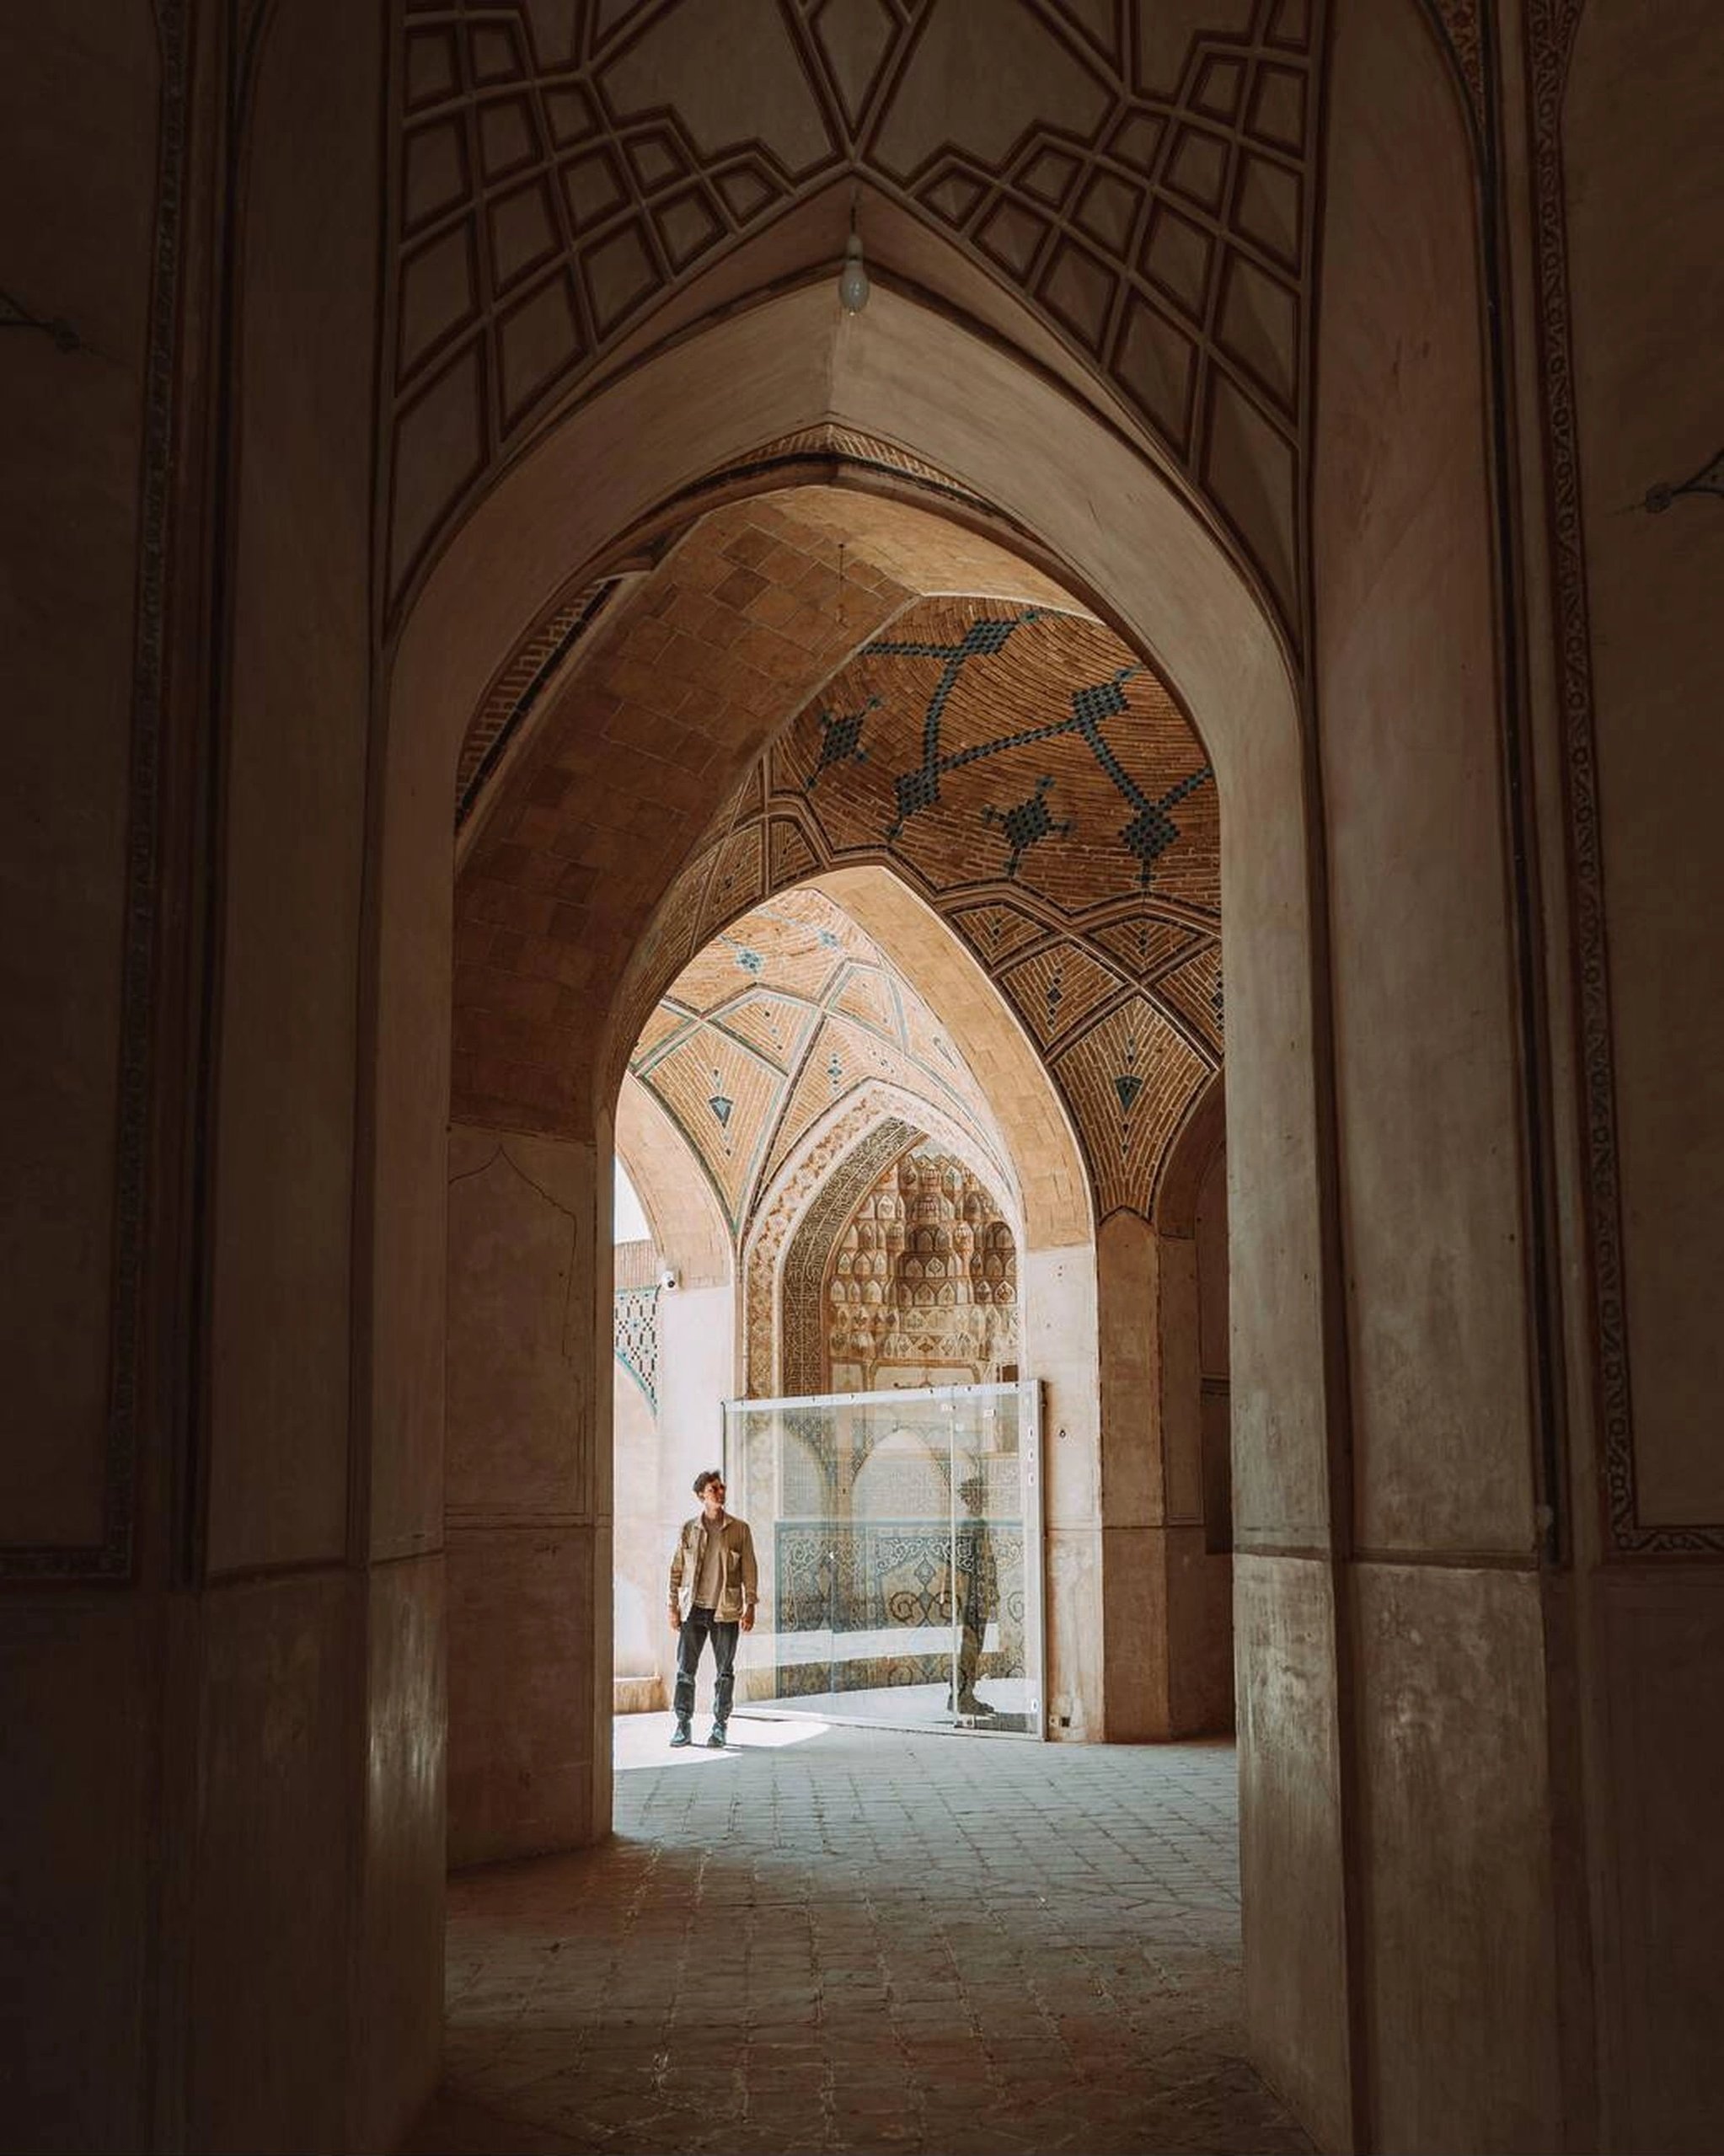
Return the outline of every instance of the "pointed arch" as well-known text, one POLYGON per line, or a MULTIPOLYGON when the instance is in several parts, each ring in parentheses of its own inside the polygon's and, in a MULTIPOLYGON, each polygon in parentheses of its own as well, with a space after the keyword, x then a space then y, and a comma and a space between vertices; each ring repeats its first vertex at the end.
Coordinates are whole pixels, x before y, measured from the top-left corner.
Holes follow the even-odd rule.
POLYGON ((1226 1142, 1225 1073, 1218 1072, 1193 1104, 1164 1162, 1151 1221, 1159 1233, 1187 1235, 1192 1233, 1200 1196, 1215 1153, 1226 1142))
POLYGON ((630 1075, 625 1075, 617 1100, 614 1144, 646 1215, 655 1245, 662 1260, 677 1271, 684 1287, 697 1287, 723 1284, 731 1277, 731 1238, 707 1180, 698 1172, 685 1140, 650 1091, 630 1075))
MULTIPOLYGON (((442 1381, 438 1296, 424 1258, 443 1244, 440 1194, 424 1170, 440 1152, 449 1097, 451 804, 463 734, 504 659, 573 578, 602 563, 611 540, 679 489, 797 428, 833 424, 895 443, 1031 533, 1078 598, 1153 661, 1201 736, 1225 804, 1220 883, 1229 938, 1229 1094, 1236 1169, 1251 1217, 1236 1223, 1242 1327, 1234 1375, 1243 1474, 1239 1506, 1320 1539, 1327 1531, 1320 1219, 1304 751, 1296 692, 1280 635, 1256 595, 1191 500, 1122 435, 1012 349, 883 289, 861 323, 838 321, 827 292, 794 290, 704 328, 607 385, 506 472, 436 560, 395 642, 377 795, 375 1096, 381 1112, 364 1233, 377 1283, 373 1414, 411 1429, 442 1381)), ((1140 1425, 1101 1404, 1095 1344, 1122 1322, 1127 1274, 1105 1292, 1082 1168, 1025 1189, 1022 1287, 1026 1364, 1041 1375, 1057 1444, 1048 1466, 1050 1608, 1074 1737, 1132 1732, 1142 1717, 1108 1704, 1130 1674, 1124 1602, 1111 1618, 1100 1597, 1106 1514, 1136 1487, 1127 1455, 1140 1425)), ((592 744, 625 805, 672 778, 688 803, 685 841, 737 787, 766 736, 792 716, 800 687, 779 711, 709 709, 688 757, 649 765, 624 741, 592 744)), ((590 1011, 613 1003, 618 983, 575 934, 570 939, 568 1038, 586 1064, 546 1073, 559 1148, 609 1158, 614 1094, 590 1011)), ((608 1549, 604 1463, 589 1461, 593 1517, 570 1533, 608 1549)), ((463 1053, 505 1054, 513 1018, 471 1030, 463 1053)), ((504 917, 468 923, 478 941, 519 931, 504 917)), ((597 1828, 606 1800, 596 1752, 590 1795, 597 1828)), ((638 902, 637 891, 600 893, 608 915, 638 902)), ((640 865, 618 830, 619 885, 640 865)), ((597 1278, 569 1283, 597 1299, 597 1278)))
POLYGON ((931 1104, 877 1079, 848 1094, 809 1129, 778 1171, 756 1207, 745 1239, 739 1270, 742 1292, 740 1369, 744 1391, 759 1397, 776 1390, 787 1359, 780 1328, 784 1271, 790 1248, 810 1212, 822 1202, 833 1178, 844 1173, 846 1190, 865 1153, 873 1167, 849 1201, 852 1211, 874 1176, 923 1137, 931 1137, 966 1162, 1004 1201, 1021 1246, 1020 1202, 1009 1169, 978 1149, 971 1133, 931 1104))

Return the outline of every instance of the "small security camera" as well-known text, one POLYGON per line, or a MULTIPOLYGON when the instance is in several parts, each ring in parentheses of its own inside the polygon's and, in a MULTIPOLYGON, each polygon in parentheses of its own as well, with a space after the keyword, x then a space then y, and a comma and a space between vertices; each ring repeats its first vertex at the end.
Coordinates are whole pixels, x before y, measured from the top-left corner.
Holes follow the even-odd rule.
POLYGON ((667 1265, 661 1269, 658 1277, 658 1285, 662 1291, 667 1292, 675 1290, 679 1286, 679 1276, 675 1268, 667 1265))

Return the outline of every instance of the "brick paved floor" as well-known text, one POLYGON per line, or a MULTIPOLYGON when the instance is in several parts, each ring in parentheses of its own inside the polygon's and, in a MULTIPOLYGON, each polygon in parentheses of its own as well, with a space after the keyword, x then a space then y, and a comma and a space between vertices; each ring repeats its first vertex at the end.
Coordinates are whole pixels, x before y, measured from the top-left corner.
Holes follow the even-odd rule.
POLYGON ((1224 1742, 1139 1748, 1052 1747, 737 1720, 729 1755, 661 1752, 667 1718, 632 1718, 620 1727, 615 1840, 601 1849, 471 1873, 451 1885, 446 2088, 410 2142, 410 2156, 638 2156, 901 2151, 937 2156, 1036 2156, 1037 2152, 1293 2152, 1309 2146, 1245 2062, 1240 2033, 1234 1753, 1224 1742))

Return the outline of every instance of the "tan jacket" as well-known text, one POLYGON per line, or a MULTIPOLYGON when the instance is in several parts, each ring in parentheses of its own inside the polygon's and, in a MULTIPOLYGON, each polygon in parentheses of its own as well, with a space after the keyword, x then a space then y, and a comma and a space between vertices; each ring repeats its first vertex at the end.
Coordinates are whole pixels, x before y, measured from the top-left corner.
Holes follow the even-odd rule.
MULTIPOLYGON (((746 1522, 727 1513, 716 1531, 723 1544, 723 1582, 715 1613, 717 1622, 736 1622, 758 1600, 758 1569, 751 1532, 746 1522)), ((669 1578, 669 1605, 685 1616, 693 1606, 693 1594, 705 1555, 709 1532, 703 1513, 683 1523, 671 1562, 669 1578)))

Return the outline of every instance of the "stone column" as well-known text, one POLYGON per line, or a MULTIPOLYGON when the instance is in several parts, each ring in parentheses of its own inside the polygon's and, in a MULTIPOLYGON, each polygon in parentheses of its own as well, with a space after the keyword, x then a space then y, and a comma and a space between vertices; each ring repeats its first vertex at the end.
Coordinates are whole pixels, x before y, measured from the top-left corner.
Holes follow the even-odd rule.
POLYGON ((608 1831, 612 1592, 611 1529, 610 1148, 459 1126, 451 1131, 446 1510, 449 1599, 449 1859, 454 1866, 580 1845, 608 1831))
POLYGON ((1042 1383, 1047 1715, 1049 1736, 1057 1741, 1100 1741, 1105 1735, 1104 1612, 1096 1350, 1096 1269, 1095 1248, 1086 1244, 1023 1252, 1019 1273, 1025 1372, 1042 1383))
POLYGON ((1104 1566, 1106 1729, 1110 1741, 1157 1741, 1231 1725, 1230 1566, 1207 1548, 1204 1515, 1197 1245, 1191 1238, 1165 1235, 1136 1214, 1120 1212, 1104 1224, 1097 1240, 1100 1489, 1104 1566))

